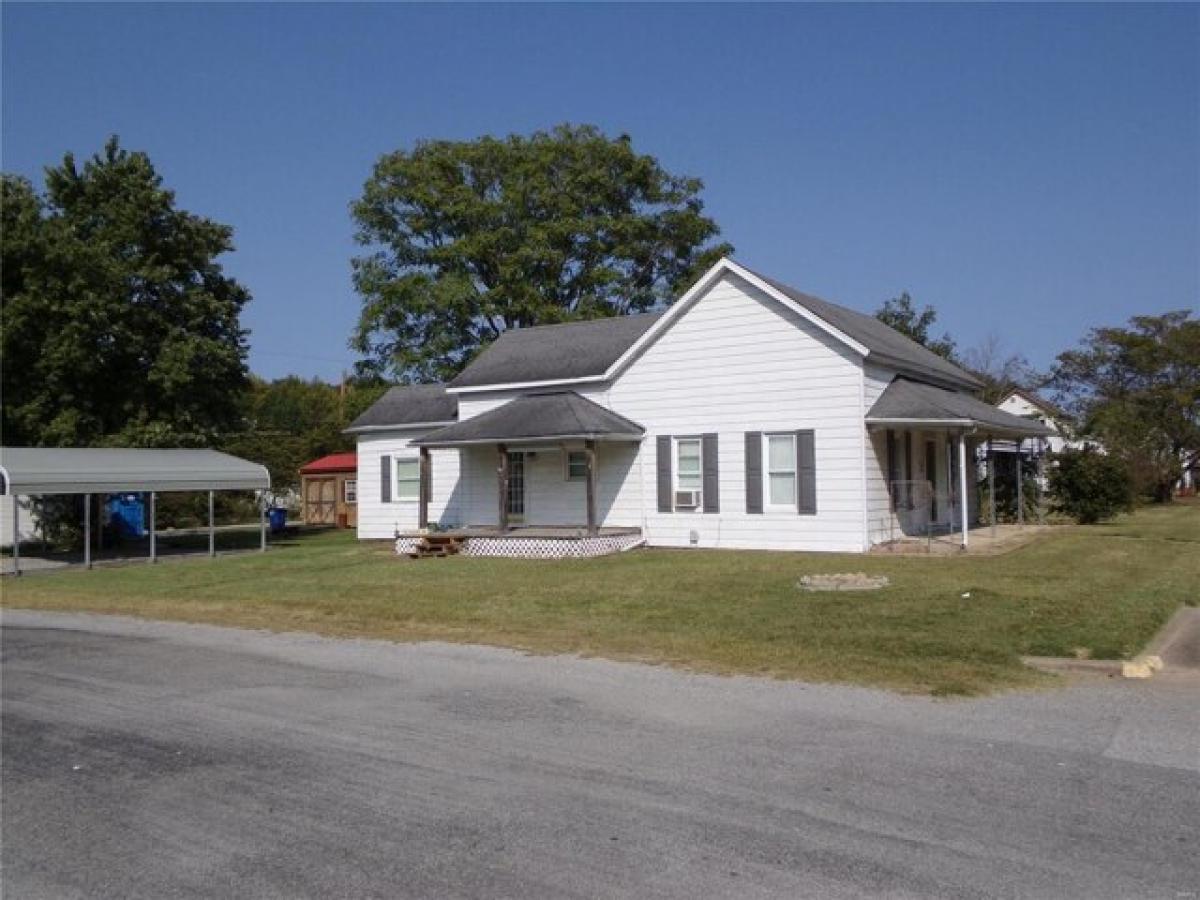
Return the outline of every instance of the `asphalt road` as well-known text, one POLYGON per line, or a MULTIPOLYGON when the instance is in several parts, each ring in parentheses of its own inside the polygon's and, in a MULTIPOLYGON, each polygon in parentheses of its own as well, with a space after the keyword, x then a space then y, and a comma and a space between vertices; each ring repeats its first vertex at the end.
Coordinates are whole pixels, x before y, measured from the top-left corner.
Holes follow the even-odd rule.
POLYGON ((935 701, 866 690, 690 675, 661 668, 434 644, 403 646, 106 618, 6 611, 3 623, 3 891, 5 898, 351 897, 705 897, 1200 898, 1200 682, 1189 678, 1079 682, 1066 689, 972 701, 935 701))

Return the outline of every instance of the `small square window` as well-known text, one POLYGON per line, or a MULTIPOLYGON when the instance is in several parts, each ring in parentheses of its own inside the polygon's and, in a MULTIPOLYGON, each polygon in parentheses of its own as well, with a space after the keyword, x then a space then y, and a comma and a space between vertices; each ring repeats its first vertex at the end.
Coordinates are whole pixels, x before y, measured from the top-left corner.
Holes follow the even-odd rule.
POLYGON ((357 485, 356 480, 350 479, 343 482, 343 501, 348 505, 352 505, 356 504, 356 491, 357 485))
POLYGON ((588 471, 587 460, 587 455, 585 451, 569 451, 566 456, 566 477, 568 481, 575 481, 586 480, 588 471))

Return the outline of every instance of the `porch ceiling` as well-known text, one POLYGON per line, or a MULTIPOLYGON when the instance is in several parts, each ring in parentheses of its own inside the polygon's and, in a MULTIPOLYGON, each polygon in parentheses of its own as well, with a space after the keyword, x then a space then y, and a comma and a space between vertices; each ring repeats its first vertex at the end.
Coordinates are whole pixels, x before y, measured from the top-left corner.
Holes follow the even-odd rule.
POLYGON ((492 410, 430 433, 413 443, 425 447, 450 447, 487 444, 540 441, 586 440, 605 441, 640 441, 645 432, 642 426, 571 391, 524 395, 492 410))
POLYGON ((1039 422, 1005 412, 963 392, 950 390, 902 378, 896 378, 883 392, 867 414, 867 425, 879 428, 888 427, 976 428, 992 434, 1011 436, 1043 436, 1053 433, 1051 429, 1039 422))

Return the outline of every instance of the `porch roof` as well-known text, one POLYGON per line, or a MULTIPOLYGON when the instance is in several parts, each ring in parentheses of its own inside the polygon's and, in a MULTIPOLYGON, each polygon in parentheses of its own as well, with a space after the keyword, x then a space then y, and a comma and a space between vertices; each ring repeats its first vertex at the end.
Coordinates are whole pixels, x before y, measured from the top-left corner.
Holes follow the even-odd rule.
POLYGON ((968 394, 902 378, 896 378, 882 393, 869 411, 866 418, 868 425, 881 426, 920 426, 977 428, 996 434, 1023 436, 1040 436, 1053 434, 1052 429, 1034 420, 1002 411, 968 394))
POLYGON ((571 391, 526 395, 464 421, 436 430, 413 442, 416 446, 445 447, 525 441, 591 440, 604 441, 622 440, 637 441, 644 435, 644 427, 571 391))

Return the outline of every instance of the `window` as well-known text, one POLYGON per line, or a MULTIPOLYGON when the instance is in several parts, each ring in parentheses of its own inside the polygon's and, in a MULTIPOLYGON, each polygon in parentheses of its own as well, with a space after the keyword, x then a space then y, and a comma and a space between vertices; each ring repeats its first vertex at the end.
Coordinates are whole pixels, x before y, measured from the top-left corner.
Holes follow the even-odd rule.
POLYGON ((419 459, 415 458, 397 458, 396 463, 396 499, 400 501, 415 501, 419 499, 420 489, 420 482, 419 459))
POLYGON ((586 480, 587 476, 587 455, 585 451, 569 451, 566 455, 566 479, 569 481, 575 481, 586 480))
POLYGON ((352 505, 356 504, 356 480, 350 479, 343 482, 343 501, 348 505, 352 505))
POLYGON ((684 508, 697 508, 701 506, 702 476, 702 443, 700 438, 678 438, 675 444, 676 457, 675 474, 676 506, 684 508), (694 492, 694 502, 681 502, 680 494, 686 492, 694 492))
POLYGON ((797 502, 797 465, 796 443, 794 434, 767 435, 765 476, 767 481, 766 492, 768 506, 795 509, 797 502))

